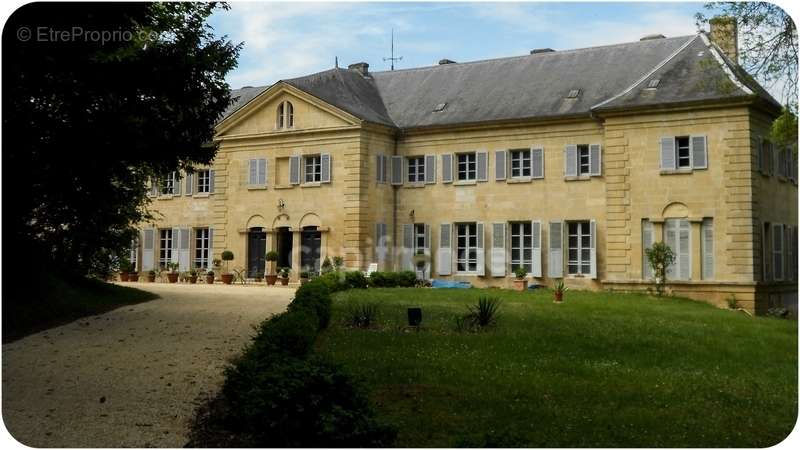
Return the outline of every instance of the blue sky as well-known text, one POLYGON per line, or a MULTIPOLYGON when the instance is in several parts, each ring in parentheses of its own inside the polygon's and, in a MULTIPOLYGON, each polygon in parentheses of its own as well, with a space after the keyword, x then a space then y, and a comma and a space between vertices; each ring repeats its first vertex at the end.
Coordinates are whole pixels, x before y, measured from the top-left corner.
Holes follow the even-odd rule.
POLYGON ((391 29, 395 28, 395 54, 404 58, 395 64, 398 69, 436 64, 442 58, 465 61, 527 54, 532 48, 549 47, 559 50, 634 41, 647 34, 660 33, 670 37, 696 33, 694 14, 702 9, 703 3, 454 3, 298 3, 256 3, 232 2, 230 10, 217 12, 210 21, 218 34, 227 34, 233 42, 244 42, 238 68, 228 75, 228 81, 233 87, 269 85, 277 81, 332 68, 337 55, 340 67, 359 61, 367 61, 372 71, 389 70, 389 64, 381 59, 389 55, 391 29))

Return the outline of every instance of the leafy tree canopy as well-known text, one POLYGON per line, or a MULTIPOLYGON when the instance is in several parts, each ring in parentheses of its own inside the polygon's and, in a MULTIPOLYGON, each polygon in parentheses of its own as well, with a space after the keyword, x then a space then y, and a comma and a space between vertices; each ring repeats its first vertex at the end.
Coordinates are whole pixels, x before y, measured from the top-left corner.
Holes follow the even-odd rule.
POLYGON ((696 15, 698 27, 709 22, 713 16, 723 15, 735 18, 738 26, 740 65, 767 88, 781 90, 782 101, 793 112, 797 112, 798 48, 798 40, 796 26, 790 15, 777 5, 767 2, 731 2, 707 2, 704 7, 709 12, 709 16, 700 11, 696 15))
POLYGON ((139 221, 151 219, 145 187, 150 177, 212 161, 217 149, 212 143, 213 128, 232 99, 224 76, 235 67, 240 45, 233 45, 226 36, 218 37, 206 21, 214 11, 227 5, 211 3, 34 3, 23 6, 9 18, 3 31, 3 196, 4 258, 8 265, 33 270, 53 270, 102 275, 109 270, 109 254, 125 253, 139 221))

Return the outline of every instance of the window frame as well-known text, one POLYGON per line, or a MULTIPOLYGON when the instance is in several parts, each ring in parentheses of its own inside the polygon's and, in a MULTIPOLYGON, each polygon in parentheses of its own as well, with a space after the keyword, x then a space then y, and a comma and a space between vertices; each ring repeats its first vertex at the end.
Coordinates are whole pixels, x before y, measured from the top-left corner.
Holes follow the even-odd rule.
POLYGON ((203 169, 195 172, 195 177, 194 177, 196 181, 195 186, 195 193, 200 194, 205 194, 210 193, 210 169, 203 169))
POLYGON ((590 144, 576 144, 576 175, 580 177, 591 176, 591 155, 590 144), (583 160, 583 159, 585 158, 585 164, 583 160), (584 171, 584 164, 586 169, 584 171))
POLYGON ((412 156, 406 158, 406 182, 413 184, 425 184, 425 156, 412 156), (413 174, 414 179, 411 178, 413 174))
POLYGON ((176 195, 175 192, 176 172, 172 171, 167 177, 161 179, 159 183, 159 196, 172 196, 176 195))
POLYGON ((175 237, 172 228, 159 229, 159 252, 158 267, 162 269, 167 268, 167 264, 172 262, 172 254, 173 240, 175 237))
POLYGON ((529 276, 533 273, 533 225, 531 221, 511 221, 509 224, 508 240, 510 272, 514 273, 517 267, 521 266, 525 267, 529 276), (527 250, 528 258, 524 257, 527 250), (519 240, 515 246, 515 239, 519 240))
POLYGON ((532 177, 532 151, 531 147, 526 149, 513 149, 509 150, 509 157, 510 179, 528 179, 532 177), (515 167, 515 163, 517 163, 517 167, 515 167))
POLYGON ((579 277, 590 277, 592 272, 591 268, 592 264, 591 249, 591 221, 566 221, 566 246, 567 254, 566 263, 568 276, 579 277), (574 249, 577 258, 573 259, 571 255, 574 249), (572 241, 573 236, 577 246, 573 246, 572 241), (576 226, 575 233, 573 233, 572 226, 576 226), (584 259, 584 252, 588 253, 584 259), (584 246, 584 238, 587 242, 584 246))
POLYGON ((693 168, 691 142, 691 136, 686 135, 686 136, 674 136, 675 164, 676 170, 692 170, 693 168), (685 140, 685 146, 681 146, 679 142, 685 140), (686 154, 685 156, 680 155, 682 150, 685 150, 686 154), (681 164, 682 159, 685 160, 685 165, 681 164))
POLYGON ((210 228, 207 227, 203 228, 194 228, 194 256, 192 266, 196 269, 208 270, 209 266, 210 252, 210 228))
POLYGON ((303 182, 307 184, 314 183, 321 183, 321 154, 315 154, 313 155, 303 155, 302 159, 303 175, 303 182), (311 167, 311 172, 308 171, 309 167, 311 167), (309 179, 309 175, 311 175, 311 179, 309 179))
POLYGON ((478 249, 477 222, 463 222, 455 224, 456 232, 456 242, 455 246, 456 252, 456 274, 477 274, 478 270, 478 249), (463 238, 465 245, 461 246, 463 238))
POLYGON ((477 181, 477 152, 464 152, 456 154, 456 181, 477 181), (463 156, 464 161, 461 160, 463 156), (462 169, 462 164, 464 168, 462 169))

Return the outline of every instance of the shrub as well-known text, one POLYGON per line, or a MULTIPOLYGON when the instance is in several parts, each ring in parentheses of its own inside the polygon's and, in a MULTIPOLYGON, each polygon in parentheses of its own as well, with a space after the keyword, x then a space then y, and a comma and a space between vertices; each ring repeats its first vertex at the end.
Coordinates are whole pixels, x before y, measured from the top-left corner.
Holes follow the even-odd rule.
POLYGON ((289 312, 305 309, 312 311, 316 316, 318 320, 318 329, 323 329, 327 327, 330 321, 332 304, 331 296, 331 292, 324 279, 320 277, 302 286, 296 291, 294 300, 290 304, 288 308, 289 312))
POLYGON ((514 271, 516 278, 520 280, 524 279, 527 275, 527 269, 522 266, 518 266, 514 271))
POLYGON ((417 282, 416 274, 412 271, 390 272, 379 272, 377 271, 370 274, 369 281, 369 285, 373 287, 414 287, 417 282))
POLYGON ((335 270, 338 271, 342 269, 344 265, 344 261, 343 257, 339 256, 334 256, 333 259, 333 265, 335 270))
POLYGON ((345 284, 347 289, 363 289, 368 287, 368 281, 366 277, 362 272, 358 271, 351 271, 349 272, 345 272, 345 284))
MULTIPOLYGON (((496 324, 499 307, 502 301, 498 298, 490 297, 480 297, 477 304, 473 306, 468 306, 468 314, 464 315, 464 320, 469 327, 476 330, 487 328, 496 324)), ((460 326, 457 323, 457 328, 460 326)))
POLYGON ((296 308, 290 311, 275 315, 264 321, 256 327, 257 333, 250 348, 246 352, 252 352, 270 354, 284 354, 296 357, 303 357, 309 354, 314 344, 321 321, 316 310, 311 308, 296 308))
POLYGON ((322 274, 326 274, 331 272, 334 270, 330 258, 326 257, 321 265, 320 271, 322 274))
POLYGON ((278 260, 279 256, 279 254, 275 251, 270 251, 266 253, 265 257, 266 261, 268 261, 273 262, 278 260))
POLYGON ((354 327, 361 328, 368 328, 376 322, 378 313, 378 305, 375 303, 353 303, 348 306, 346 313, 346 319, 348 324, 354 327))
POLYGON ((729 309, 737 309, 739 308, 738 301, 733 293, 731 296, 727 298, 727 304, 729 309))
POLYGON ((656 242, 650 248, 645 250, 648 263, 652 269, 656 279, 656 287, 657 295, 662 296, 664 289, 664 285, 666 281, 666 270, 675 261, 675 255, 672 249, 666 244, 662 242, 656 242))

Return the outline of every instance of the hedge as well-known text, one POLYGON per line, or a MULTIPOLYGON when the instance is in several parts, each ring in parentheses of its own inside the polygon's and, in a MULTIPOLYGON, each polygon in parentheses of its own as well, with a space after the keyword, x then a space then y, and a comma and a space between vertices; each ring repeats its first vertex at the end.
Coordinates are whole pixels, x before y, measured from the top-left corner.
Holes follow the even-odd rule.
POLYGON ((370 287, 414 287, 417 282, 416 274, 412 271, 388 272, 380 272, 376 271, 371 273, 368 282, 370 287))
MULTIPOLYGON (((375 447, 392 446, 396 433, 394 428, 378 421, 362 389, 337 365, 313 354, 313 346, 319 331, 329 326, 331 312, 331 293, 347 285, 347 274, 339 278, 328 277, 331 273, 313 280, 298 289, 286 312, 271 317, 260 324, 252 343, 225 371, 225 379, 220 394, 199 407, 191 426, 188 446, 207 447, 375 447)), ((358 276, 352 276, 351 280, 357 282, 358 276)))

